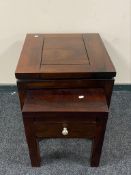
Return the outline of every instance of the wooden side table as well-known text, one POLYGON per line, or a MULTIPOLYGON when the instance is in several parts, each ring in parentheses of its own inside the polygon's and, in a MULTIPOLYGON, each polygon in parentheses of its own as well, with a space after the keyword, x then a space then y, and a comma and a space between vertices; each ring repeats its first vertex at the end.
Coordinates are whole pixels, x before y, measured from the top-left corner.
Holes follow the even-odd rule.
POLYGON ((32 166, 40 166, 40 155, 38 141, 39 138, 88 138, 93 141, 91 159, 91 166, 98 166, 100 159, 104 136, 111 98, 112 90, 114 83, 114 78, 116 74, 115 69, 105 48, 99 34, 28 34, 26 37, 22 52, 15 73, 17 80, 18 91, 19 95, 25 130, 32 166))

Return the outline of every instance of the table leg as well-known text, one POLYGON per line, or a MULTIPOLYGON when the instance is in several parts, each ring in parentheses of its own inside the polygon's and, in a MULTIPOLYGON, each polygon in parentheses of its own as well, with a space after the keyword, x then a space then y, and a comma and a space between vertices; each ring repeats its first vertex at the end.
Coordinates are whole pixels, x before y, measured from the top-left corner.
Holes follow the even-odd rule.
POLYGON ((103 122, 100 128, 101 128, 99 133, 100 134, 96 133, 98 135, 94 137, 92 141, 92 145, 91 160, 91 166, 94 167, 98 167, 100 162, 101 153, 103 144, 105 131, 106 127, 107 120, 103 121, 103 122))
POLYGON ((37 138, 35 137, 33 125, 33 120, 34 119, 30 118, 23 117, 23 120, 25 129, 25 133, 28 146, 29 150, 30 160, 31 158, 31 163, 32 167, 38 167, 40 166, 40 162, 41 160, 40 155, 39 144, 37 138))

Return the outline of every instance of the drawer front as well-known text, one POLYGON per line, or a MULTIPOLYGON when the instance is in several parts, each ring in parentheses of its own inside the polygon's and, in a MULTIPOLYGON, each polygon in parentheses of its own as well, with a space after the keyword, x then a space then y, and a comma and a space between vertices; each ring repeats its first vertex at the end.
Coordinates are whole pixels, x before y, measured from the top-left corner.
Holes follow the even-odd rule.
POLYGON ((91 138, 95 136, 97 131, 97 129, 96 124, 82 123, 75 122, 71 123, 52 123, 38 122, 34 122, 35 130, 36 137, 41 138, 91 138))

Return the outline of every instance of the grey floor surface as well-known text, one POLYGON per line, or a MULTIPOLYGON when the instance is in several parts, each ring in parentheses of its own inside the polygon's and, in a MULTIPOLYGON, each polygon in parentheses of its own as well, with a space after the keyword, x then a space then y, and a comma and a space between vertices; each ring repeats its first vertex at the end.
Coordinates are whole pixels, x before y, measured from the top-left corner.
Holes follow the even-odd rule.
POLYGON ((41 151, 42 163, 40 168, 31 168, 27 145, 25 139, 24 131, 17 93, 13 94, 5 92, 0 92, 0 175, 131 175, 131 92, 117 91, 113 93, 111 106, 110 110, 111 110, 107 126, 103 148, 100 166, 99 168, 90 168, 89 162, 91 143, 89 140, 83 139, 50 139, 41 141, 40 144, 41 151))

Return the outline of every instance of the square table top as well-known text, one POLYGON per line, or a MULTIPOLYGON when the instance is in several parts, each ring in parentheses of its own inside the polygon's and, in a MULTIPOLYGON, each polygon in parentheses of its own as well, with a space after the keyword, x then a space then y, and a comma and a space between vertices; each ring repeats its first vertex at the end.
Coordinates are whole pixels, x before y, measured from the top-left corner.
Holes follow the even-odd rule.
POLYGON ((116 74, 116 72, 112 62, 108 54, 100 36, 98 33, 91 33, 87 34, 27 34, 16 70, 15 75, 17 79, 48 79, 69 78, 113 78, 116 74))

